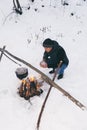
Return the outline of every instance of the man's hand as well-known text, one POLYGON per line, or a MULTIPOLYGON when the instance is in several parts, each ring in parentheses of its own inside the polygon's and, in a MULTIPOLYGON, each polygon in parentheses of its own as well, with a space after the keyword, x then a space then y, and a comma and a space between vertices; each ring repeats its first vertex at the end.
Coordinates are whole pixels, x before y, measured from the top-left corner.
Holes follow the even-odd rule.
POLYGON ((40 64, 41 67, 46 68, 47 68, 47 63, 45 61, 41 61, 40 64))

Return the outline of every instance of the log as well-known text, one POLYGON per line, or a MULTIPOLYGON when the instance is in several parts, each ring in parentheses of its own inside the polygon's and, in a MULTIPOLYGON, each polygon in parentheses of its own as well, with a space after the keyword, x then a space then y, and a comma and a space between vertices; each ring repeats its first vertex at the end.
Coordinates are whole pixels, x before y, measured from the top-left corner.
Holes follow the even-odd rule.
MULTIPOLYGON (((84 105, 79 101, 76 99, 66 91, 61 87, 53 81, 46 75, 38 69, 33 66, 29 63, 22 59, 12 54, 6 50, 4 50, 3 54, 6 53, 7 54, 16 60, 19 61, 32 69, 41 75, 44 81, 45 81, 49 84, 53 86, 53 87, 57 89, 62 93, 64 94, 62 95, 65 95, 67 97, 75 104, 80 108, 83 110, 87 109, 85 105, 84 105)), ((3 50, 1 47, 0 49, 1 53, 3 50)))

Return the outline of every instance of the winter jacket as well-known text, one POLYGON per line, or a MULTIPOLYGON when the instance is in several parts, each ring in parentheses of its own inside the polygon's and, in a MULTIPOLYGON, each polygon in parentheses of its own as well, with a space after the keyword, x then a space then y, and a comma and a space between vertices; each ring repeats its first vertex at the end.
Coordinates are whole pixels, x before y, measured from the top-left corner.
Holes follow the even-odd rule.
POLYGON ((56 68, 61 60, 63 61, 62 65, 63 63, 67 65, 68 65, 69 61, 65 51, 63 48, 64 47, 62 47, 55 41, 53 41, 53 46, 51 51, 50 52, 46 52, 45 50, 44 54, 43 59, 47 64, 49 69, 50 68, 56 68))

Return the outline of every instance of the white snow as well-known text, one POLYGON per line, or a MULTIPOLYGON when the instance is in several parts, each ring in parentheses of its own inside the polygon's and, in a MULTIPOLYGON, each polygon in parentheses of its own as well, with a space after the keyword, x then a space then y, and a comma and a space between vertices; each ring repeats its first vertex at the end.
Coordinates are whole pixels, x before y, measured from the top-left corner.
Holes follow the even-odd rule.
MULTIPOLYGON (((17 15, 16 13, 12 13, 13 3, 9 0, 0 1, 0 49, 6 44, 6 50, 19 57, 25 60, 34 66, 39 69, 51 78, 54 76, 49 74, 49 69, 44 69, 39 66, 39 64, 42 59, 43 54, 44 50, 42 46, 42 42, 48 37, 58 41, 61 46, 63 46, 67 53, 70 62, 68 67, 65 71, 64 79, 59 80, 55 79, 55 82, 87 107, 87 75, 86 77, 87 71, 87 39, 87 1, 79 0, 70 0, 68 6, 62 6, 61 1, 53 0, 36 0, 33 3, 29 0, 21 0, 20 3, 22 7, 23 11, 23 15, 17 15), (26 9, 30 6, 30 10, 26 9), (72 17, 71 13, 75 14, 72 17), (41 6, 44 5, 44 7, 41 6), (37 11, 34 10, 37 9, 37 11)), ((0 130, 35 130, 39 113, 44 100, 49 88, 48 84, 44 83, 42 88, 44 91, 40 97, 36 96, 31 99, 32 105, 27 101, 20 97, 17 93, 17 88, 19 87, 20 83, 15 74, 15 71, 19 66, 8 59, 3 55, 0 64, 0 130)), ((82 110, 67 98, 60 92, 57 89, 53 88, 52 89, 46 105, 41 119, 40 130, 87 130, 87 110, 82 110)), ((38 77, 39 74, 29 68, 29 75, 34 75, 38 77)), ((20 63, 22 66, 27 67, 27 66, 20 63)))

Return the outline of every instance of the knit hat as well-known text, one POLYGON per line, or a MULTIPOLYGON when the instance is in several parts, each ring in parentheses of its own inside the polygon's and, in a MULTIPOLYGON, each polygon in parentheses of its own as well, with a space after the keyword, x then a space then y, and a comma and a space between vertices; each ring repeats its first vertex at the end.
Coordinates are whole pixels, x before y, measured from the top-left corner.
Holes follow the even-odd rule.
POLYGON ((43 45, 43 47, 53 47, 53 41, 51 39, 47 38, 48 39, 44 40, 43 45))

